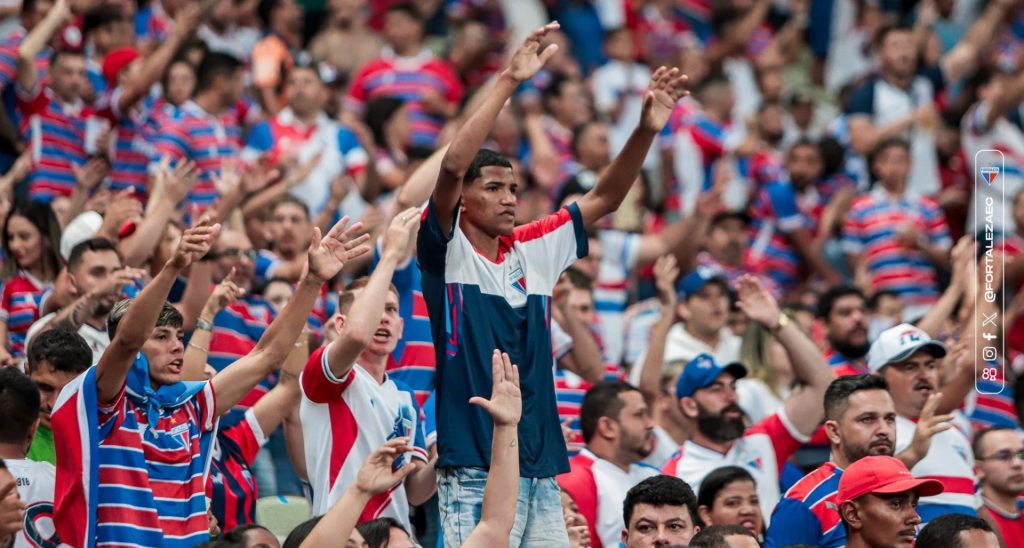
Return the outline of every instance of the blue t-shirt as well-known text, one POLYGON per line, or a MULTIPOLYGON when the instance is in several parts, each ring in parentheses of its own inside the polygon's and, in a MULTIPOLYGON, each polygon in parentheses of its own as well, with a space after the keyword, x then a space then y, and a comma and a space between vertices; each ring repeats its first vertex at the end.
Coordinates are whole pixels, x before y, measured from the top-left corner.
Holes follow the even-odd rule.
POLYGON ((535 478, 553 477, 570 469, 555 403, 550 325, 551 293, 563 270, 587 253, 587 237, 578 205, 572 204, 543 219, 516 228, 511 235, 499 237, 499 254, 496 261, 480 254, 459 227, 458 215, 454 212, 452 231, 443 231, 432 199, 418 234, 418 261, 423 272, 423 290, 435 343, 437 374, 436 378, 439 467, 489 467, 493 422, 485 411, 467 403, 471 396, 489 397, 492 388, 491 359, 495 348, 508 353, 513 363, 519 366, 525 420, 519 423, 521 476, 535 478))

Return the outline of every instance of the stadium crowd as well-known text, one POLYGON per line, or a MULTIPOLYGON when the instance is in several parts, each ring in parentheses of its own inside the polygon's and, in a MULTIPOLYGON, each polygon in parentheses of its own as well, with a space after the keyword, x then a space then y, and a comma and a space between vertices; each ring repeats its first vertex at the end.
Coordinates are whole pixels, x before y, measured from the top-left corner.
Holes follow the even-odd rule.
POLYGON ((543 547, 1024 547, 1024 1, 1009 0, 0 0, 0 548, 5 547, 543 547))

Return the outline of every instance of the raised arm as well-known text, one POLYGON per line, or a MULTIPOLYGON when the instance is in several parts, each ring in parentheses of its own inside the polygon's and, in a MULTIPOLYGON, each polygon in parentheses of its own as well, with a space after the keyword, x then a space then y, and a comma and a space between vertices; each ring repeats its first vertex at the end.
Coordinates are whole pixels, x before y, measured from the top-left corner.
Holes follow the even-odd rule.
POLYGON ((491 415, 494 425, 490 468, 484 490, 483 503, 480 521, 464 544, 462 548, 487 548, 497 546, 508 540, 515 520, 519 482, 519 455, 517 426, 522 415, 522 400, 518 368, 512 364, 508 355, 495 350, 492 356, 492 368, 493 386, 491 400, 476 396, 470 399, 470 403, 481 406, 491 415))
POLYGON ((966 278, 973 263, 974 246, 973 239, 969 236, 962 236, 951 251, 952 273, 950 282, 939 299, 917 323, 917 327, 923 330, 932 338, 938 338, 946 319, 950 317, 957 303, 964 294, 966 278))
POLYGON ((298 378, 309 357, 309 332, 307 327, 301 334, 290 350, 280 369, 280 379, 277 385, 268 393, 253 405, 253 413, 259 425, 265 436, 269 437, 297 407, 299 402, 301 393, 298 378))
POLYGON ((658 298, 661 305, 661 315, 658 321, 653 326, 644 362, 642 366, 638 387, 649 407, 653 405, 659 393, 662 375, 664 370, 664 351, 668 333, 675 320, 675 311, 677 300, 675 285, 680 271, 676 259, 669 254, 656 261, 654 268, 655 280, 658 293, 658 298))
POLYGON ((824 411, 821 403, 828 386, 835 377, 821 352, 793 320, 781 328, 782 314, 775 300, 756 278, 745 274, 738 282, 737 287, 740 299, 738 305, 751 320, 756 321, 771 331, 785 349, 791 361, 795 376, 802 385, 784 402, 786 416, 799 432, 807 436, 813 434, 824 417, 824 411))
POLYGON ((1008 7, 1016 3, 1014 0, 997 0, 989 3, 982 14, 965 33, 959 42, 939 60, 946 81, 952 83, 971 73, 977 67, 979 54, 996 38, 999 25, 1003 22, 1008 7))
POLYGON ((645 94, 641 118, 638 125, 619 154, 599 179, 595 187, 580 198, 577 202, 585 225, 589 226, 602 217, 618 208, 636 179, 639 175, 643 162, 654 139, 667 122, 677 101, 688 93, 684 87, 687 79, 677 68, 670 69, 661 66, 654 74, 645 94))
POLYGON ((348 374, 359 355, 371 341, 379 326, 386 304, 386 298, 395 269, 406 257, 411 240, 411 234, 418 230, 420 215, 416 209, 410 208, 395 216, 389 227, 380 260, 370 277, 368 284, 360 291, 345 316, 344 329, 337 340, 326 349, 331 373, 340 379, 348 374))
POLYGON ((300 281, 294 294, 280 314, 273 321, 254 348, 245 356, 233 363, 212 379, 217 396, 217 414, 221 415, 229 410, 262 379, 276 369, 287 356, 305 325, 322 286, 335 276, 347 262, 370 251, 369 245, 365 245, 369 235, 358 235, 362 230, 362 223, 356 223, 346 229, 349 218, 345 217, 334 226, 328 234, 322 237, 319 229, 314 227, 313 243, 307 253, 308 261, 307 271, 300 281))
POLYGON ((342 496, 324 516, 301 544, 300 548, 315 548, 323 546, 339 546, 349 539, 366 505, 374 495, 386 492, 400 483, 419 466, 418 462, 412 461, 397 470, 393 469, 394 461, 404 453, 413 450, 408 437, 391 439, 373 452, 360 468, 356 480, 345 491, 342 496))
POLYGON ((73 16, 69 3, 65 0, 58 0, 53 6, 40 23, 35 26, 24 39, 18 49, 17 74, 17 86, 24 93, 35 94, 39 81, 36 65, 36 57, 45 47, 60 27, 71 20, 73 16))
POLYGON ((126 113, 141 99, 149 92, 153 85, 158 82, 180 48, 198 27, 200 20, 200 6, 196 3, 188 3, 179 8, 174 19, 173 28, 167 40, 160 45, 153 53, 146 57, 141 69, 134 76, 130 81, 126 82, 118 99, 117 109, 119 113, 126 113))
POLYGON ((142 220, 133 234, 117 244, 127 266, 141 267, 150 259, 178 205, 198 183, 198 170, 193 161, 179 162, 173 170, 169 170, 170 158, 165 156, 161 160, 153 180, 153 184, 142 220))
POLYGON ((184 355, 181 379, 187 381, 196 381, 205 379, 205 367, 208 362, 209 347, 212 337, 212 325, 216 316, 230 304, 245 294, 245 290, 234 283, 235 268, 232 268, 228 275, 221 281, 211 293, 207 287, 208 296, 195 322, 196 327, 193 331, 184 355))
POLYGON ((457 132, 444 157, 433 194, 433 200, 444 232, 451 231, 456 206, 459 200, 463 177, 492 129, 498 115, 519 84, 533 77, 558 48, 553 45, 540 52, 541 41, 547 33, 559 28, 559 23, 552 22, 534 31, 518 49, 481 104, 457 132))
POLYGON ((204 218, 196 226, 185 231, 173 256, 150 283, 146 285, 131 304, 119 323, 114 337, 97 364, 96 379, 99 401, 104 403, 113 401, 124 386, 128 373, 138 353, 151 334, 174 281, 181 271, 207 253, 218 235, 220 224, 209 225, 209 220, 204 218))
POLYGON ((572 286, 564 273, 561 279, 554 289, 552 301, 554 305, 551 309, 552 318, 572 340, 572 349, 569 353, 558 360, 558 365, 563 368, 572 372, 591 384, 596 384, 604 378, 605 371, 603 358, 598 345, 588 325, 581 321, 568 307, 567 298, 572 286))

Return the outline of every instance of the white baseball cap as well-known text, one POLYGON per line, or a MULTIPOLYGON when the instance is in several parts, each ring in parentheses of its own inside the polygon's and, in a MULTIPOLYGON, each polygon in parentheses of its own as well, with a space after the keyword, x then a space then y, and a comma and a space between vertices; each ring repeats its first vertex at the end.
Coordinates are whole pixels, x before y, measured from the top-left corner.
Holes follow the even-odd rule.
POLYGON ((60 242, 60 251, 61 255, 66 262, 69 259, 72 249, 79 243, 92 238, 99 230, 103 222, 103 217, 98 213, 94 211, 86 211, 76 217, 64 228, 60 242))
POLYGON ((926 350, 938 359, 947 355, 947 347, 939 341, 933 339, 924 331, 910 324, 904 323, 883 331, 871 345, 867 358, 867 364, 870 371, 875 373, 887 365, 905 360, 919 350, 926 350))

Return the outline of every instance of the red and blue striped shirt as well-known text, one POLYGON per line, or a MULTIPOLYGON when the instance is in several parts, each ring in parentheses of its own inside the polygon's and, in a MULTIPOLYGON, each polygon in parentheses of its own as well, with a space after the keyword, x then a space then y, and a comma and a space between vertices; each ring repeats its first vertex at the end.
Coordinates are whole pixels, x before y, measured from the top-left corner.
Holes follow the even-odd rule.
MULTIPOLYGON (((209 348, 208 363, 219 372, 246 355, 254 348, 272 321, 275 315, 269 304, 260 297, 253 295, 246 295, 215 315, 209 348)), ((276 383, 276 374, 272 374, 264 379, 244 397, 235 406, 224 418, 224 424, 229 425, 236 423, 242 419, 244 413, 272 388, 276 383)))
POLYGON ((51 285, 43 282, 26 271, 19 271, 17 276, 5 282, 0 293, 0 320, 7 325, 8 340, 11 356, 15 358, 24 357, 26 337, 29 329, 34 322, 40 318, 39 310, 43 294, 51 285))
POLYGON ((831 548, 842 548, 846 542, 846 531, 841 521, 838 506, 838 487, 842 472, 834 463, 828 462, 801 479, 786 493, 773 512, 765 538, 765 548, 779 548, 790 545, 803 544, 831 548))
POLYGON ((121 112, 117 106, 124 89, 119 87, 104 95, 96 106, 96 117, 89 120, 90 135, 95 131, 101 131, 107 127, 113 127, 115 137, 114 144, 112 168, 109 175, 109 187, 113 192, 129 188, 133 190, 134 195, 144 202, 147 196, 148 165, 156 155, 154 143, 158 134, 158 124, 145 109, 127 113, 121 112))
POLYGON ((210 508, 222 530, 228 531, 242 525, 255 523, 255 509, 258 496, 258 486, 251 466, 266 439, 251 408, 245 415, 245 419, 235 425, 219 431, 214 445, 210 471, 206 483, 206 494, 210 499, 210 508))
POLYGON ((185 200, 188 205, 195 204, 202 209, 210 208, 219 196, 213 181, 220 171, 222 162, 226 159, 238 157, 240 150, 240 130, 234 115, 215 116, 205 111, 193 101, 188 101, 180 107, 180 116, 176 118, 165 118, 156 140, 154 160, 158 160, 165 154, 175 161, 191 160, 196 163, 199 173, 199 181, 185 200))
POLYGON ((87 109, 81 101, 73 104, 64 104, 57 99, 50 88, 40 86, 35 92, 19 90, 18 105, 26 121, 33 168, 29 177, 29 191, 32 200, 48 202, 59 196, 71 196, 75 186, 74 166, 81 166, 86 162, 85 141, 87 109))
POLYGON ((802 258, 789 238, 789 234, 802 228, 814 235, 823 206, 813 186, 801 193, 788 181, 782 180, 763 185, 751 210, 751 240, 750 253, 753 261, 761 267, 762 271, 778 285, 784 294, 794 288, 800 278, 802 258))

